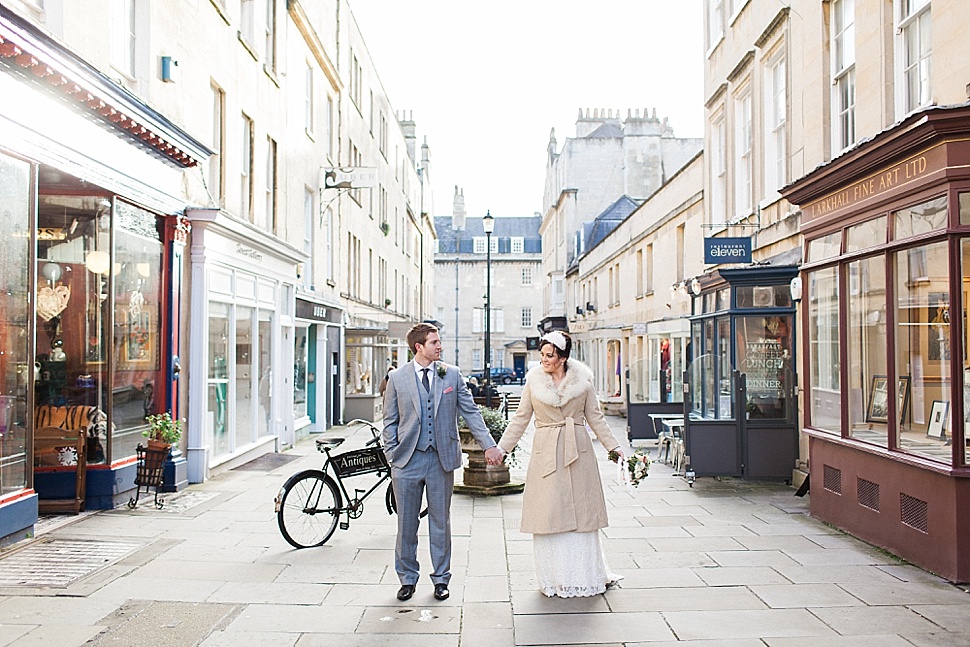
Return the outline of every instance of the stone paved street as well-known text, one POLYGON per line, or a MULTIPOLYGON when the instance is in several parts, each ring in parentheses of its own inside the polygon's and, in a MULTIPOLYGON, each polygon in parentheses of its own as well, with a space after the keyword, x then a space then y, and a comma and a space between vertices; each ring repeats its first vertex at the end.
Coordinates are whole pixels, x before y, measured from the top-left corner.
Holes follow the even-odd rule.
MULTIPOLYGON (((451 599, 436 602, 426 575, 409 603, 397 602, 393 566, 394 520, 384 509, 382 496, 373 497, 363 515, 321 547, 295 551, 280 537, 272 501, 287 475, 323 464, 310 439, 291 451, 300 458, 268 472, 235 469, 170 497, 166 509, 156 511, 149 496, 134 511, 122 508, 83 517, 0 553, 0 645, 111 645, 298 646, 493 647, 537 645, 629 645, 717 647, 907 647, 970 646, 970 596, 962 589, 809 518, 807 498, 795 498, 789 486, 701 478, 691 488, 666 465, 654 463, 649 477, 635 490, 619 481, 617 469, 600 455, 611 520, 604 544, 610 567, 623 576, 622 587, 591 599, 544 599, 534 588, 530 536, 518 532, 521 495, 479 499, 457 494, 453 507, 454 563, 451 599), (42 551, 49 577, 33 572, 21 585, 16 578, 29 551, 42 551), (79 570, 78 554, 87 567, 94 554, 101 564, 79 570)), ((625 438, 625 418, 609 418, 618 438, 625 438)), ((359 430, 344 447, 359 447, 366 438, 359 430)), ((427 569, 427 545, 424 533, 418 555, 427 569)), ((512 474, 521 479, 525 460, 512 474)))

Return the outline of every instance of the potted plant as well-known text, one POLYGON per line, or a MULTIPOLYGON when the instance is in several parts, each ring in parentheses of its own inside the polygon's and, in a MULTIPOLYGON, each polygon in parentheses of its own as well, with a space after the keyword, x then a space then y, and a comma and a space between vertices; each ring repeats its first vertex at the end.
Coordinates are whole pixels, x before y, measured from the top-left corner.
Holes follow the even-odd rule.
POLYGON ((169 411, 164 413, 155 415, 149 415, 146 419, 149 424, 149 428, 143 432, 143 436, 148 438, 149 448, 156 449, 163 449, 167 452, 169 450, 180 441, 182 420, 177 419, 173 419, 169 411))

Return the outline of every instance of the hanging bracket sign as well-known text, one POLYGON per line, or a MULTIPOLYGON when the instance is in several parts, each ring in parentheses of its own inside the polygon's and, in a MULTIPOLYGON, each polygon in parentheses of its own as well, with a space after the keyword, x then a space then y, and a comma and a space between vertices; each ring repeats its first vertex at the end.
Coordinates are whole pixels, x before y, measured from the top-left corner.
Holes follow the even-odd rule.
POLYGON ((325 167, 320 169, 320 185, 322 189, 350 189, 373 188, 377 186, 377 169, 369 167, 357 167, 329 168, 325 167))
POLYGON ((709 264, 738 263, 752 263, 752 246, 750 237, 721 237, 717 238, 704 238, 704 263, 709 264))

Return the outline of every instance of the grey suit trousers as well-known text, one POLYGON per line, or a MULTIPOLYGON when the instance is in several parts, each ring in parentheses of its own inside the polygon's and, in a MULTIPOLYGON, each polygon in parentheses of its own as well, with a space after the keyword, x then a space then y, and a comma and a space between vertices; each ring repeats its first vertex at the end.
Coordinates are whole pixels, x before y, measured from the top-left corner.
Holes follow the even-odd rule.
POLYGON ((416 584, 419 577, 419 563, 417 557, 417 534, 423 495, 427 495, 431 561, 433 568, 431 576, 433 583, 449 583, 451 576, 452 537, 450 511, 454 482, 454 472, 444 470, 434 448, 426 451, 415 451, 404 468, 392 467, 391 473, 397 506, 398 529, 395 550, 395 569, 402 584, 416 584))

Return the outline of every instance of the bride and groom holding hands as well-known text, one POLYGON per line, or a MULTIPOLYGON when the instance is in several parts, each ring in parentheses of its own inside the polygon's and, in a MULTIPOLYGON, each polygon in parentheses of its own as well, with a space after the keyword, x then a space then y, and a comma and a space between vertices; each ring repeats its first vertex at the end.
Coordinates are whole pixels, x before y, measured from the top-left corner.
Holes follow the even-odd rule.
POLYGON ((462 463, 456 417, 460 414, 491 465, 501 464, 534 417, 535 437, 526 477, 521 530, 533 534, 536 578, 541 592, 550 597, 590 596, 604 592, 618 578, 607 570, 600 542, 600 529, 608 526, 605 498, 587 425, 605 449, 619 453, 620 446, 608 426, 596 400, 591 370, 570 357, 571 341, 568 334, 555 330, 540 338, 540 365, 528 372, 519 407, 498 444, 491 437, 458 368, 440 362, 442 346, 437 327, 423 322, 413 326, 406 337, 414 359, 389 373, 384 398, 384 449, 391 471, 398 513, 394 565, 401 585, 396 597, 404 602, 413 596, 420 575, 417 554, 419 517, 424 497, 427 501, 434 598, 445 601, 450 595, 452 537, 450 513, 455 471, 462 463))

